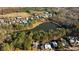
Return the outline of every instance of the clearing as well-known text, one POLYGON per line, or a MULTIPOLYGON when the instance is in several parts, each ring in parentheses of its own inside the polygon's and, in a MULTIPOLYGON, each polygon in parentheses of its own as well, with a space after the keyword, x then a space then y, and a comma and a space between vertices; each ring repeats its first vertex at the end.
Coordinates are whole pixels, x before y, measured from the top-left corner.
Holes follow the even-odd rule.
POLYGON ((16 16, 20 16, 24 18, 26 17, 33 16, 31 14, 24 12, 17 12, 15 13, 11 13, 3 15, 0 15, 0 18, 4 17, 5 18, 10 18, 8 17, 15 18, 16 16))

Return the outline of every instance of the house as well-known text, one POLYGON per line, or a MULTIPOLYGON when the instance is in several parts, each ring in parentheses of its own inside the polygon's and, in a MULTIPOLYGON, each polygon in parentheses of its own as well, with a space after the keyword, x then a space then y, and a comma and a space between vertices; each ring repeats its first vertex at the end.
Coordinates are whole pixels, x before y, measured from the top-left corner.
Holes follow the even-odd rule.
POLYGON ((2 24, 7 25, 7 23, 5 22, 2 24))
POLYGON ((44 14, 45 19, 46 18, 48 18, 53 16, 52 13, 46 12, 44 14))
POLYGON ((50 44, 52 48, 54 48, 58 47, 58 43, 54 40, 55 41, 51 41, 50 44))
POLYGON ((21 19, 19 23, 21 24, 22 23, 21 19))
POLYGON ((79 41, 75 41, 77 42, 77 46, 79 46, 79 41))
POLYGON ((28 21, 29 19, 27 16, 26 20, 28 21))
POLYGON ((41 41, 39 41, 39 44, 37 48, 40 50, 44 50, 44 43, 41 41))
POLYGON ((44 12, 44 14, 48 14, 50 12, 44 12))
POLYGON ((9 22, 10 25, 13 23, 9 22))
POLYGON ((21 19, 23 17, 20 16, 18 16, 14 18, 18 19, 21 19))
POLYGON ((5 39, 5 42, 11 42, 12 40, 11 35, 7 35, 5 39))
POLYGON ((49 43, 45 43, 44 47, 45 47, 46 50, 52 50, 52 48, 50 44, 49 43))
POLYGON ((74 44, 76 42, 75 37, 73 37, 69 36, 69 40, 71 44, 74 44))
POLYGON ((17 22, 14 20, 10 22, 13 24, 17 22))
POLYGON ((39 42, 37 41, 35 41, 31 44, 33 44, 33 48, 38 48, 39 42))
POLYGON ((38 19, 41 17, 37 16, 35 17, 38 19))
POLYGON ((75 37, 77 47, 78 45, 79 47, 79 38, 77 37, 75 37))
POLYGON ((44 14, 43 18, 44 16, 44 18, 48 18, 48 14, 44 14))
POLYGON ((39 18, 45 18, 41 15, 39 15, 39 18))
POLYGON ((1 23, 5 23, 4 22, 3 18, 2 20, 0 20, 1 23))
POLYGON ((67 40, 70 46, 75 46, 76 45, 78 41, 76 37, 72 36, 69 36, 68 38, 67 36, 67 40))
POLYGON ((62 42, 63 47, 67 47, 68 45, 67 41, 65 40, 66 39, 60 38, 61 44, 62 42))
POLYGON ((39 44, 38 47, 38 49, 43 50, 44 48, 44 44, 39 44))
POLYGON ((28 20, 26 20, 21 21, 25 24, 29 23, 26 21, 28 20))
POLYGON ((33 20, 30 20, 26 21, 30 24, 32 21, 33 20))
POLYGON ((35 18, 31 17, 31 21, 32 20, 35 18))
POLYGON ((21 20, 16 20, 16 23, 19 23, 20 21, 21 20))
POLYGON ((48 17, 52 17, 52 14, 50 13, 49 12, 48 17))

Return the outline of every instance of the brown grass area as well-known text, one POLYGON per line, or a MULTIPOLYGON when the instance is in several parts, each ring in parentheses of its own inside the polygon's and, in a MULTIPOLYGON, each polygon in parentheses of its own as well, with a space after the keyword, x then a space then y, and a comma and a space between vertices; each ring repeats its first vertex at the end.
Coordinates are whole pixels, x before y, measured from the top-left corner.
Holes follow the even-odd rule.
POLYGON ((42 20, 38 21, 30 26, 29 25, 27 29, 29 30, 30 29, 36 28, 35 27, 40 25, 40 24, 44 23, 44 21, 40 21, 42 20))
POLYGON ((20 16, 24 18, 27 17, 31 16, 31 14, 24 12, 18 12, 14 13, 11 13, 3 15, 0 15, 0 17, 5 17, 3 18, 7 17, 6 18, 12 17, 13 18, 17 16, 20 16))

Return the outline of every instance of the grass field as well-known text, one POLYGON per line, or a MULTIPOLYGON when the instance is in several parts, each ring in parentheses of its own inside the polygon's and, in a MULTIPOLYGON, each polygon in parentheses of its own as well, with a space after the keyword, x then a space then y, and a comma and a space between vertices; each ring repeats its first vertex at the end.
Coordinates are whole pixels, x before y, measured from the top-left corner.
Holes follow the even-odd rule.
POLYGON ((15 13, 11 13, 3 15, 0 15, 0 17, 5 17, 3 18, 8 17, 6 18, 10 17, 15 18, 13 17, 19 16, 24 17, 22 18, 31 16, 31 14, 24 12, 17 12, 15 13))

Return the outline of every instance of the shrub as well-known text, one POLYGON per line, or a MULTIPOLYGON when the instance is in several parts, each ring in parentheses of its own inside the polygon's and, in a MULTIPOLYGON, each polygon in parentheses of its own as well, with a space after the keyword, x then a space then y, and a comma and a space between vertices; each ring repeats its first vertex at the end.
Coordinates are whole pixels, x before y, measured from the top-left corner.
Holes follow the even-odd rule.
POLYGON ((1 50, 6 51, 12 51, 14 48, 13 44, 11 43, 12 44, 4 43, 3 44, 1 50))

